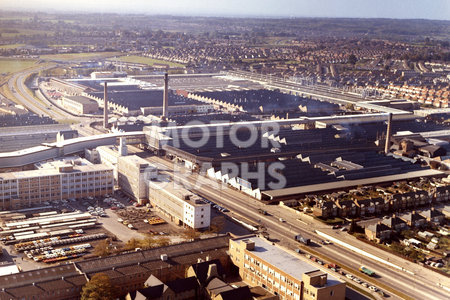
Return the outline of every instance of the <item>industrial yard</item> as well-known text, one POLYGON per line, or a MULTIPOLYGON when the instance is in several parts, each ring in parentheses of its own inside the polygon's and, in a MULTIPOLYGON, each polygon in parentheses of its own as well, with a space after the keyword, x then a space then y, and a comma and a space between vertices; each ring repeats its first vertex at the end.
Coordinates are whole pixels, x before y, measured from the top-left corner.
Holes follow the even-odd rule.
POLYGON ((123 251, 129 239, 141 240, 152 238, 157 246, 159 238, 166 243, 178 242, 184 240, 183 234, 185 230, 167 222, 148 207, 134 207, 137 203, 127 199, 121 192, 113 197, 73 199, 38 207, 34 207, 13 211, 0 211, 0 240, 9 256, 15 260, 21 270, 38 267, 43 264, 55 264, 70 261, 78 261, 98 255, 96 248, 102 247, 103 241, 107 240, 111 248, 118 252, 123 251))
POLYGON ((61 262, 80 258, 91 252, 99 241, 113 236, 112 234, 102 229, 96 217, 93 217, 90 213, 78 211, 69 212, 67 209, 60 210, 56 210, 51 206, 42 207, 19 210, 14 212, 4 211, 0 214, 1 224, 1 229, 0 233, 1 239, 6 249, 18 256, 22 256, 35 262, 42 262, 48 264, 61 262))

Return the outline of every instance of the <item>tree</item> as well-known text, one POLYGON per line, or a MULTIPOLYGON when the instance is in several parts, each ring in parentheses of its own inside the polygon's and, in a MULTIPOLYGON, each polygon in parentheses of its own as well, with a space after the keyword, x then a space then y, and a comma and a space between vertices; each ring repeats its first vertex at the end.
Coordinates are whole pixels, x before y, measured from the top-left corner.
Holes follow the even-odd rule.
POLYGON ((156 242, 154 238, 147 236, 149 237, 147 237, 141 241, 141 246, 143 249, 147 249, 155 247, 156 242))
POLYGON ((162 247, 169 246, 170 244, 170 239, 167 237, 160 237, 160 238, 155 240, 155 243, 157 247, 162 247))
POLYGON ((82 289, 81 298, 83 300, 108 300, 113 298, 114 291, 109 277, 104 273, 98 273, 93 275, 90 281, 87 282, 82 289))
POLYGON ((187 241, 192 241, 200 237, 200 233, 194 229, 190 228, 189 228, 185 230, 182 235, 184 239, 189 240, 187 241))
POLYGON ((126 244, 124 247, 127 250, 133 250, 140 247, 142 243, 141 242, 140 240, 135 238, 131 238, 126 244))
POLYGON ((210 229, 211 232, 218 234, 224 229, 225 225, 225 217, 223 216, 216 216, 211 220, 210 229))
POLYGON ((109 239, 104 239, 106 240, 103 240, 99 243, 97 245, 94 249, 94 254, 98 256, 103 257, 107 256, 111 254, 110 243, 109 239))

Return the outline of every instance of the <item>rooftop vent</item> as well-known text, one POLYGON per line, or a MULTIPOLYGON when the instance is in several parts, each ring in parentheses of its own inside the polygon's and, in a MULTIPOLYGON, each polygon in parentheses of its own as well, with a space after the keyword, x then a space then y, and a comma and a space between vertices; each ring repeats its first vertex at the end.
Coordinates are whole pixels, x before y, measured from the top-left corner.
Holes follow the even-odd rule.
POLYGON ((167 261, 168 259, 168 255, 166 254, 161 254, 160 258, 161 258, 162 261, 167 261))
POLYGON ((242 243, 246 244, 245 245, 245 249, 250 251, 253 250, 254 250, 255 246, 255 242, 249 239, 244 239, 246 240, 242 240, 242 243))

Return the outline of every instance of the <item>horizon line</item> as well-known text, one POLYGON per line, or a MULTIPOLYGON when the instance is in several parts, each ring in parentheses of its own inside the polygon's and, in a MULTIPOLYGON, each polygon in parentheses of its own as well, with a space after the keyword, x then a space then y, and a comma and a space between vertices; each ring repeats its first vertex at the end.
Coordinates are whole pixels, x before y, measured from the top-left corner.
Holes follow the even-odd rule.
POLYGON ((171 13, 157 13, 135 12, 98 12, 85 10, 71 11, 55 9, 48 9, 44 10, 36 9, 24 9, 24 10, 13 8, 4 7, 0 8, 0 12, 34 13, 55 14, 72 14, 99 15, 97 14, 106 15, 119 15, 123 16, 130 15, 153 16, 180 17, 194 17, 217 18, 231 18, 240 19, 244 18, 259 19, 351 19, 355 20, 359 19, 376 20, 416 20, 439 21, 450 22, 450 19, 433 19, 424 17, 420 18, 385 17, 368 17, 346 16, 328 16, 312 15, 308 16, 296 15, 267 15, 245 14, 193 14, 171 13))

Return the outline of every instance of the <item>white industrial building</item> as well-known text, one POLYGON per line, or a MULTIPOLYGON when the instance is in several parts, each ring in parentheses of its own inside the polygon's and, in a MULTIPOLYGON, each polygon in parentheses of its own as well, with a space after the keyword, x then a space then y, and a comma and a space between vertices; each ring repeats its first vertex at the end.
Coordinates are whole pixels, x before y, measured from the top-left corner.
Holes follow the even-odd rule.
POLYGON ((40 204, 49 201, 58 201, 71 198, 79 198, 93 196, 100 196, 112 193, 114 188, 113 177, 113 170, 104 165, 81 165, 65 164, 61 163, 55 163, 54 167, 18 172, 0 173, 0 210, 15 209, 40 204))
POLYGON ((139 157, 136 155, 132 155, 130 156, 120 156, 118 159, 118 184, 122 191, 129 195, 136 200, 141 204, 147 203, 148 197, 148 190, 147 181, 151 178, 155 176, 157 172, 157 168, 144 159, 139 157))
POLYGON ((201 197, 182 187, 164 178, 159 177, 158 180, 153 180, 148 182, 149 188, 148 192, 150 203, 160 211, 170 218, 175 224, 195 229, 204 229, 210 227, 211 213, 211 208, 210 204, 205 202, 201 197))

